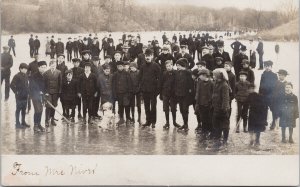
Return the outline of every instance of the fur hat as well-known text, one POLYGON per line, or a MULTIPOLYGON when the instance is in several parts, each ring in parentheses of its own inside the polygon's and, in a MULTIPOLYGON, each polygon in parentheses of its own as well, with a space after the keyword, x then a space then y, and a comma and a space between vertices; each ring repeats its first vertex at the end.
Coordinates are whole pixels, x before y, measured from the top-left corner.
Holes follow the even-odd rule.
POLYGON ((218 75, 222 75, 222 78, 227 81, 228 81, 228 75, 225 69, 223 68, 218 68, 214 70, 213 73, 213 74, 218 75))

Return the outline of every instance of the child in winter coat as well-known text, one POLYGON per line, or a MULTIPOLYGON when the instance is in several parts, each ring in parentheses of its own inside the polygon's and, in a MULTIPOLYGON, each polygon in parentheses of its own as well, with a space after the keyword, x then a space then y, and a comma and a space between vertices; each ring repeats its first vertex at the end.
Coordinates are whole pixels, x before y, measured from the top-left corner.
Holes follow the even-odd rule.
POLYGON ((300 118, 299 117, 298 100, 297 96, 292 93, 293 86, 292 83, 288 82, 290 83, 286 83, 285 88, 285 93, 280 102, 281 102, 280 112, 279 117, 280 117, 279 126, 281 127, 282 133, 282 143, 286 143, 286 138, 285 134, 286 128, 289 128, 289 143, 294 143, 292 136, 293 134, 293 128, 297 127, 296 126, 296 119, 300 118))
POLYGON ((138 114, 138 119, 137 121, 140 125, 141 123, 141 95, 139 92, 139 84, 138 79, 139 75, 139 71, 137 68, 137 63, 133 62, 131 62, 130 65, 130 71, 129 71, 132 84, 133 88, 133 94, 131 98, 130 106, 131 110, 131 119, 133 124, 135 120, 135 106, 137 106, 138 114))
POLYGON ((249 113, 248 126, 248 130, 250 134, 250 146, 254 145, 259 147, 260 143, 260 133, 264 131, 267 124, 266 117, 267 119, 267 105, 262 95, 255 92, 254 91, 255 87, 252 83, 249 88, 249 94, 247 98, 247 102, 249 105, 249 113), (254 141, 254 137, 255 135, 255 139, 254 141))
POLYGON ((249 109, 248 103, 246 101, 249 94, 249 90, 250 84, 251 83, 246 80, 249 73, 242 71, 239 74, 239 80, 236 84, 235 96, 237 103, 237 112, 238 110, 236 121, 237 125, 236 126, 236 133, 239 133, 239 128, 240 120, 242 117, 243 121, 243 126, 244 132, 247 132, 246 128, 247 128, 248 109, 249 109))

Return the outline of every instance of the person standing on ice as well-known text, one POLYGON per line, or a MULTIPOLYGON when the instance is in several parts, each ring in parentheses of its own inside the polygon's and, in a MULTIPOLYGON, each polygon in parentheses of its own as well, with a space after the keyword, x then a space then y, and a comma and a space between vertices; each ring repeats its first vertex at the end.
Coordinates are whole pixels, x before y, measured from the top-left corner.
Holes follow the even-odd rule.
POLYGON ((11 70, 10 70, 13 65, 13 60, 12 56, 8 53, 9 48, 8 46, 4 46, 3 49, 4 52, 1 55, 1 87, 2 85, 3 79, 5 82, 5 101, 7 101, 9 97, 10 87, 10 80, 11 70))
POLYGON ((34 54, 39 54, 40 42, 38 38, 38 36, 34 37, 36 38, 34 41, 34 54))
POLYGON ((11 50, 12 50, 15 57, 16 57, 15 49, 16 43, 15 45, 15 41, 13 37, 12 35, 8 42, 9 50, 9 54, 11 50))
POLYGON ((28 42, 30 49, 30 56, 32 59, 34 52, 34 43, 33 34, 30 35, 29 44, 28 42))
POLYGON ((262 70, 264 68, 263 65, 263 57, 264 51, 262 39, 261 37, 258 37, 258 42, 259 42, 257 47, 256 50, 258 52, 259 58, 259 70, 262 70))

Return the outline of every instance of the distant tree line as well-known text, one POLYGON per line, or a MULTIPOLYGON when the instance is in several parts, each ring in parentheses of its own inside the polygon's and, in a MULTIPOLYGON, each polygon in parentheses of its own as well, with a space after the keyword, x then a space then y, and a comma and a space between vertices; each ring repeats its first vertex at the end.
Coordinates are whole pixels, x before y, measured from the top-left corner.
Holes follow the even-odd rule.
POLYGON ((1 22, 2 30, 12 33, 33 32, 49 32, 68 33, 108 31, 124 31, 169 30, 249 30, 247 29, 264 30, 271 29, 296 18, 298 14, 298 9, 289 5, 282 6, 280 10, 272 11, 265 11, 253 9, 248 9, 240 10, 236 8, 229 8, 217 9, 187 5, 165 5, 161 6, 157 5, 145 6, 139 5, 133 0, 31 0, 2 0, 1 22))

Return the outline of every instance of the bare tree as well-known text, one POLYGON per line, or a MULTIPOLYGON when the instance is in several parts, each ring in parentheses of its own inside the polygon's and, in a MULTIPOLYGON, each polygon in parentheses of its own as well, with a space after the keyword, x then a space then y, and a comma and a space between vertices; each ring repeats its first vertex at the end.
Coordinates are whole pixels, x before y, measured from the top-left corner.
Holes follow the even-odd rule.
POLYGON ((284 21, 290 21, 296 18, 297 18, 298 14, 298 6, 297 8, 296 3, 299 1, 291 0, 284 0, 280 2, 277 9, 278 9, 279 14, 284 21))

